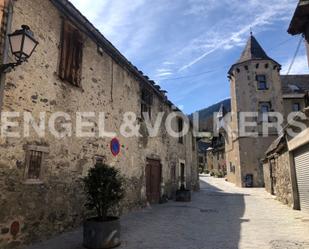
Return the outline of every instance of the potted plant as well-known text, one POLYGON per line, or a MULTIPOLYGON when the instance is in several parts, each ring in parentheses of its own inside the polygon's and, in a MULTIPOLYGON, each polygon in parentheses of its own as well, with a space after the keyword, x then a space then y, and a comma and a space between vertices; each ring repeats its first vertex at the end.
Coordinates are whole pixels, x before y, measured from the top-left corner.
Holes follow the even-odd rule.
POLYGON ((97 163, 94 168, 90 169, 87 176, 83 179, 86 196, 86 208, 96 212, 96 217, 88 219, 84 222, 83 239, 83 243, 86 248, 93 249, 99 249, 112 248, 120 245, 120 224, 119 217, 109 216, 108 215, 112 207, 119 204, 120 200, 124 197, 123 180, 118 170, 103 163, 97 163))

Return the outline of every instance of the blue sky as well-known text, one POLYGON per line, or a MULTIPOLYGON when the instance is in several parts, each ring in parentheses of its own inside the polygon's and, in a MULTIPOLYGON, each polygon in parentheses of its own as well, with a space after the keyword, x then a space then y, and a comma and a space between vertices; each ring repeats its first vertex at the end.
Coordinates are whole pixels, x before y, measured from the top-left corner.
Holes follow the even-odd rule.
MULTIPOLYGON (((239 58, 252 29, 254 35, 269 55, 283 66, 282 74, 285 74, 294 54, 300 37, 292 37, 286 31, 298 1, 293 0, 176 0, 76 0, 71 1, 129 60, 164 89, 168 91, 169 98, 186 113, 190 113, 208 106, 230 96, 227 72, 230 66, 239 58)), ((302 45, 291 72, 292 74, 309 73, 306 58, 304 45, 302 45)))

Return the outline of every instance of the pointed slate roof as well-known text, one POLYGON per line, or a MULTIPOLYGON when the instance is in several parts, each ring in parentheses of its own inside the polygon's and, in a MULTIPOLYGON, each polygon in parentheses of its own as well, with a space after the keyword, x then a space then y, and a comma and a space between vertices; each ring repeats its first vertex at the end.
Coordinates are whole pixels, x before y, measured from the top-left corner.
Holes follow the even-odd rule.
POLYGON ((262 47, 258 42, 255 37, 251 33, 244 50, 241 55, 240 59, 233 65, 229 71, 229 74, 231 74, 234 66, 242 63, 247 61, 254 60, 270 60, 279 65, 280 67, 280 64, 268 56, 262 47))
POLYGON ((253 35, 251 34, 248 40, 245 48, 240 58, 237 63, 240 63, 251 60, 260 59, 271 60, 271 58, 269 57, 253 35))

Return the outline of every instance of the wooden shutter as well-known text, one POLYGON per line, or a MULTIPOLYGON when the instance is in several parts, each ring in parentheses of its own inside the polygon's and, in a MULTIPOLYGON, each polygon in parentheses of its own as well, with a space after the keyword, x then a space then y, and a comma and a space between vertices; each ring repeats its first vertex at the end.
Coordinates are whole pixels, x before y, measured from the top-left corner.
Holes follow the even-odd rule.
POLYGON ((80 86, 81 80, 82 59, 83 51, 83 45, 82 36, 80 32, 73 26, 67 21, 63 21, 63 28, 61 42, 61 57, 60 62, 59 75, 62 80, 67 81, 72 84, 76 86, 80 86))

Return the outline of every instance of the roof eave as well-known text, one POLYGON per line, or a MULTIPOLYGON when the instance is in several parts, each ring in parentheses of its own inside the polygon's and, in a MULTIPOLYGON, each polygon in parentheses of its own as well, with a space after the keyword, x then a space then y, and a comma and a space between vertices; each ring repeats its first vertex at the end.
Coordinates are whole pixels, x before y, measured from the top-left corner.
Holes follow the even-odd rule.
POLYGON ((307 0, 303 0, 305 1, 300 1, 296 8, 293 16, 291 21, 287 32, 292 35, 297 35, 303 33, 304 33, 306 24, 308 24, 309 18, 309 1, 307 0))
POLYGON ((155 88, 154 85, 149 82, 145 77, 131 62, 127 60, 113 44, 107 40, 101 32, 77 9, 73 4, 66 0, 50 0, 57 8, 60 12, 69 17, 82 26, 82 27, 88 35, 98 43, 99 46, 100 44, 107 54, 108 54, 120 64, 124 66, 138 78, 142 82, 146 84, 161 98, 165 101, 166 97, 162 93, 162 92, 155 88))
POLYGON ((252 59, 236 63, 232 65, 228 72, 229 75, 232 75, 233 71, 233 69, 235 66, 239 66, 245 63, 252 61, 265 61, 269 60, 273 62, 274 63, 279 66, 280 70, 282 66, 276 61, 270 58, 266 59, 265 58, 261 59, 255 58, 256 59, 252 59))

